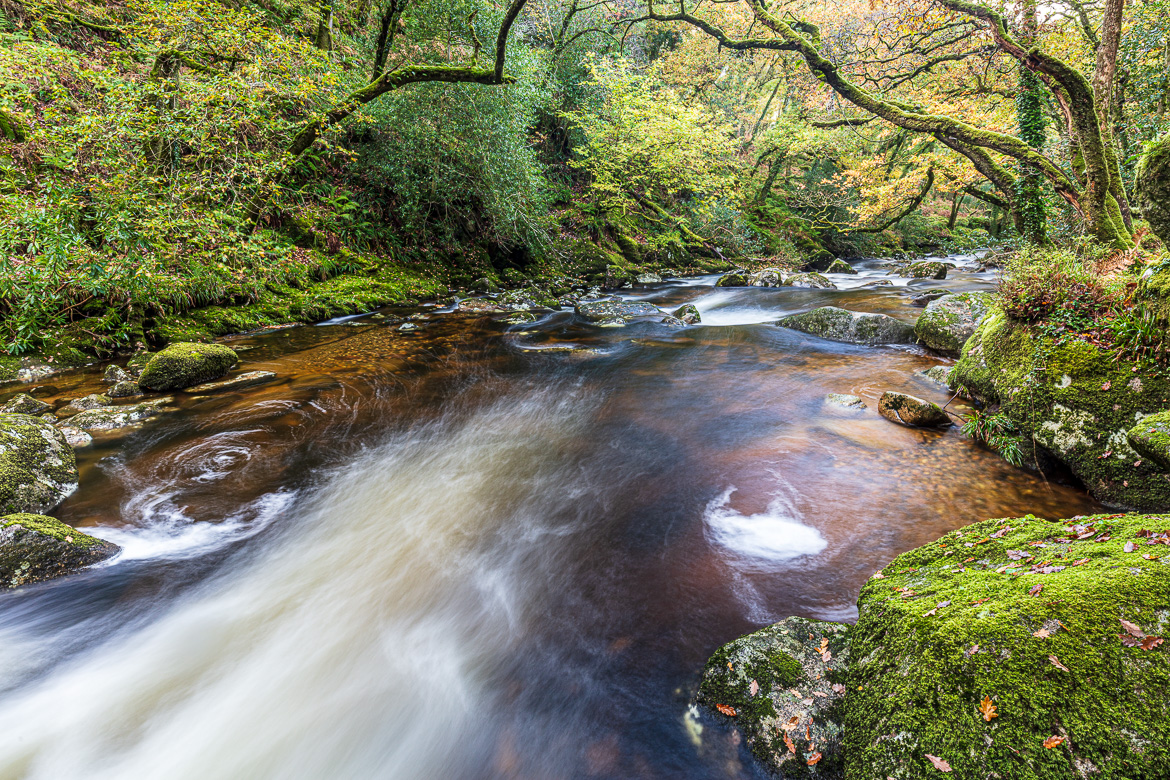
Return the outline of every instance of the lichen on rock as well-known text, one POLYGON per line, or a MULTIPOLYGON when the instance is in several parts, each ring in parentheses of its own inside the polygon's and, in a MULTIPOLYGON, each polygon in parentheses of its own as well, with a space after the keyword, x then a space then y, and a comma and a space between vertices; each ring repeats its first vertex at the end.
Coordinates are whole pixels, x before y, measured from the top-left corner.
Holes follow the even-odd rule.
POLYGON ((236 352, 224 345, 183 342, 171 345, 152 356, 143 369, 138 381, 142 388, 154 391, 164 391, 184 388, 213 380, 225 375, 238 360, 236 352))
POLYGON ((1170 562, 1156 536, 1170 527, 1170 516, 1110 515, 1051 522, 1032 517, 981 522, 950 533, 933 543, 899 556, 862 588, 858 623, 852 630, 844 742, 851 778, 936 777, 927 753, 949 762, 955 777, 990 778, 1170 777, 1170 649, 1151 638, 1144 647, 1136 632, 1158 638, 1170 631, 1170 562), (979 708, 985 697, 994 708, 993 717, 985 718, 979 708))
POLYGON ((24 393, 20 393, 8 400, 0 409, 0 414, 25 414, 37 416, 53 409, 51 405, 24 393))
POLYGON ((29 513, 15 513, 0 517, 0 587, 12 588, 61 576, 110 557, 120 551, 116 545, 85 534, 51 517, 29 513))
POLYGON ((711 656, 705 667, 697 699, 699 703, 728 718, 740 730, 753 753, 771 769, 786 778, 839 778, 844 776, 842 697, 845 693, 843 670, 849 659, 849 627, 843 624, 792 617, 726 644, 711 656))
POLYGON ((918 279, 926 278, 938 280, 945 279, 947 275, 948 265, 940 261, 920 261, 908 264, 901 272, 900 275, 907 278, 918 279))
POLYGON ((0 513, 28 512, 41 513, 51 510, 77 489, 79 480, 74 451, 60 431, 46 420, 24 414, 0 414, 0 513))
POLYGON ((103 407, 83 412, 69 419, 68 426, 88 431, 105 431, 123 428, 161 413, 163 407, 174 402, 174 397, 163 397, 135 404, 103 407))

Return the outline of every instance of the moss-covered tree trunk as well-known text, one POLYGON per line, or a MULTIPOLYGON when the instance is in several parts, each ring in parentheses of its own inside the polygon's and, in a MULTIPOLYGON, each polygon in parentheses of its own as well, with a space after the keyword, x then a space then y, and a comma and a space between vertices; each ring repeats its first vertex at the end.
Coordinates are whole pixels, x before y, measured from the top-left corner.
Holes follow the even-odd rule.
MULTIPOLYGON (((1043 245, 1047 243, 1047 215, 1044 200, 1042 173, 1033 165, 1025 162, 1020 164, 1016 201, 1023 228, 1023 236, 1030 244, 1043 245)), ((1045 120, 1043 110, 1042 84, 1034 72, 1021 63, 1018 66, 1019 91, 1016 98, 1017 120, 1020 138, 1039 152, 1043 152, 1045 140, 1045 120)), ((1026 0, 1023 7, 1022 41, 1029 46, 1034 44, 1036 37, 1036 0, 1026 0)))

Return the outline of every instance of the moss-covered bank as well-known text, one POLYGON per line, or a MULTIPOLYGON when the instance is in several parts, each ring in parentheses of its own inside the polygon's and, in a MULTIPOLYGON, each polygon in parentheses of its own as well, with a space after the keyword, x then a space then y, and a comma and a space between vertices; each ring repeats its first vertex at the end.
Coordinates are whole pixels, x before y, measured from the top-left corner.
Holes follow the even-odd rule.
POLYGON ((952 532, 936 542, 901 555, 863 588, 859 601, 860 618, 852 631, 845 741, 848 778, 918 778, 938 775, 927 754, 943 759, 960 778, 1165 778, 1170 774, 1170 650, 1157 640, 1170 629, 1170 561, 1160 533, 1170 530, 1170 516, 1114 515, 1050 522, 1034 518, 986 521, 952 532), (979 709, 985 697, 994 708, 986 719, 979 709))
POLYGON ((16 587, 61 576, 110 557, 120 551, 117 546, 78 531, 51 517, 26 513, 19 513, 0 517, 0 587, 16 587))
POLYGON ((951 387, 963 389, 975 397, 1000 408, 1021 429, 1032 455, 1041 460, 1049 454, 1063 461, 1097 498, 1112 505, 1145 511, 1170 510, 1170 474, 1160 463, 1137 452, 1128 441, 1126 433, 1145 417, 1170 408, 1170 381, 1165 374, 1117 358, 1113 354, 1070 335, 1054 337, 1037 328, 1010 320, 1001 311, 993 310, 968 342, 950 377, 951 387))

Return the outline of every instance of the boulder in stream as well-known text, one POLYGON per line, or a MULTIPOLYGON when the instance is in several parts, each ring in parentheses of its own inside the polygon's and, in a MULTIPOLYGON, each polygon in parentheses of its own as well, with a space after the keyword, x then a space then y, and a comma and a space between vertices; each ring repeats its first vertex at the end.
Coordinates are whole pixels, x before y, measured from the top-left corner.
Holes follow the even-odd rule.
POLYGON ((935 403, 902 393, 885 391, 879 401, 878 411, 884 417, 894 422, 911 427, 949 427, 952 423, 946 412, 935 403))
POLYGON ((771 770, 784 777, 844 778, 843 725, 844 719, 845 669, 849 659, 849 627, 843 624, 792 617, 726 644, 711 656, 704 670, 696 701, 727 718, 739 729, 754 754, 771 770))
POLYGON ((835 284, 826 277, 819 273, 813 272, 798 272, 800 273, 785 274, 783 280, 782 285, 788 287, 793 287, 819 289, 837 289, 835 284))
POLYGON ((836 341, 858 344, 912 343, 914 339, 913 326, 884 314, 851 312, 837 307, 827 306, 783 318, 775 324, 836 341))
POLYGON ((125 381, 132 380, 133 376, 117 365, 112 363, 105 370, 103 374, 103 381, 109 384, 116 384, 125 381))
POLYGON ((828 273, 855 274, 859 273, 850 264, 840 259, 834 259, 823 272, 828 273))
POLYGON ((747 273, 742 270, 737 270, 725 274, 716 281, 715 287, 740 287, 749 286, 750 282, 747 273))
POLYGON ((829 405, 842 408, 859 410, 867 408, 865 401, 859 396, 848 394, 831 393, 826 396, 825 401, 829 405))
POLYGON ((926 278, 938 280, 945 279, 947 275, 948 268, 948 264, 938 261, 920 261, 911 263, 901 270, 901 276, 913 279, 922 279, 926 278))
POLYGON ((135 404, 104 407, 83 412, 69 419, 68 426, 88 431, 107 431, 123 428, 161 413, 161 408, 174 402, 174 397, 164 397, 135 404))
POLYGON ((150 358, 138 379, 140 387, 154 391, 164 391, 180 389, 217 379, 225 375, 238 360, 236 352, 225 345, 182 342, 170 345, 150 358))
POLYGON ((56 411, 56 414, 61 417, 66 417, 77 413, 110 405, 111 399, 107 394, 91 394, 82 398, 72 400, 67 404, 56 411))
POLYGON ((277 378, 277 374, 270 371, 258 371, 247 372, 222 380, 203 384, 188 388, 185 392, 196 393, 203 393, 236 390, 244 389, 273 381, 277 378))
POLYGON ((53 425, 43 419, 23 414, 0 414, 0 513, 6 514, 24 512, 42 513, 53 509, 78 488, 79 477, 74 452, 63 434, 53 425))
POLYGON ((24 414, 38 416, 51 411, 52 405, 24 393, 21 393, 13 397, 0 408, 0 414, 24 414))
POLYGON ((673 312, 673 316, 679 320, 685 325, 692 325, 701 323, 701 315, 697 307, 692 304, 684 304, 673 312))
POLYGON ((81 568, 106 559, 117 553, 120 548, 113 544, 83 533, 51 517, 28 513, 15 513, 0 517, 0 587, 12 588, 69 574, 81 568))
POLYGON ((111 398, 123 398, 144 395, 138 383, 132 380, 124 380, 118 382, 108 391, 107 395, 111 398))
POLYGON ((979 324, 986 316, 993 302, 993 294, 986 292, 965 292, 941 296, 930 302, 915 324, 915 333, 920 343, 941 354, 958 358, 966 342, 974 333, 979 324))
MULTIPOLYGON (((653 304, 641 302, 625 302, 618 300, 607 300, 603 301, 583 302, 574 307, 578 315, 599 325, 625 324, 637 320, 663 322, 674 318, 653 304)), ((676 318, 675 323, 682 324, 676 318)))

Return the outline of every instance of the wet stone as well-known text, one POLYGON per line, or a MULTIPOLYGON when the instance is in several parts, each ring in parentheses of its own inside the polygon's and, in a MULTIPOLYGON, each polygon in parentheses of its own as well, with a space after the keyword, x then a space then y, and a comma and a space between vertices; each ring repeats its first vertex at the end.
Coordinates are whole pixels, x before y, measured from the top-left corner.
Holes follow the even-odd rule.
POLYGON ((781 319, 775 324, 832 340, 858 344, 913 343, 914 331, 912 326, 887 315, 874 313, 857 313, 831 306, 823 307, 781 319))
POLYGON ((75 449, 79 449, 90 446, 93 442, 93 438, 88 433, 81 429, 71 426, 60 426, 58 429, 64 436, 68 444, 75 449))
POLYGON ((277 377, 276 373, 269 371, 250 371, 222 380, 203 384, 188 388, 184 392, 197 393, 204 393, 228 390, 238 390, 274 381, 277 377))
POLYGON ((855 395, 832 393, 826 396, 825 401, 829 405, 843 408, 860 410, 867 408, 867 405, 861 397, 855 395))
POLYGON ((123 380, 115 384, 107 393, 110 398, 123 398, 144 395, 138 383, 131 380, 123 380))
POLYGON ((123 428, 161 413, 161 408, 174 402, 174 397, 165 397, 130 405, 104 407, 81 412, 69 420, 69 426, 89 431, 105 431, 123 428))
POLYGON ((654 318, 660 321, 668 315, 656 306, 648 303, 630 303, 618 301, 582 302, 575 307, 575 312, 580 316, 588 320, 601 324, 606 321, 615 320, 626 322, 638 319, 654 318))
POLYGON ((50 404, 35 398, 27 394, 21 393, 12 398, 2 406, 0 406, 0 413, 7 414, 25 414, 37 416, 49 412, 52 408, 50 404))
POLYGON ((902 393, 887 391, 880 397, 878 411, 883 417, 899 424, 914 427, 946 427, 952 424, 946 412, 935 403, 902 393))
POLYGON ((89 565, 107 559, 120 551, 116 545, 85 534, 51 517, 29 513, 15 513, 0 517, 0 587, 11 588, 63 576, 89 565))
POLYGON ((133 380, 132 376, 119 366, 112 364, 108 366, 103 374, 103 381, 110 384, 116 384, 124 381, 133 380))

